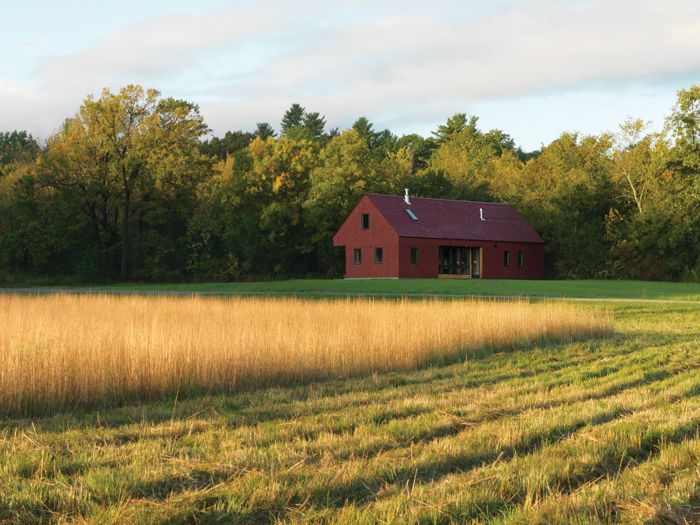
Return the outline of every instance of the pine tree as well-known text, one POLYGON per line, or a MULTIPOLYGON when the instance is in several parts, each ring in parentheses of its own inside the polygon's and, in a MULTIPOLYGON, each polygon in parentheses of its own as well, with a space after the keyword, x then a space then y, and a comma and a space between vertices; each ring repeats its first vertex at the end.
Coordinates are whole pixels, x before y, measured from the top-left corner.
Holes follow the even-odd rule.
POLYGON ((268 138, 277 136, 274 130, 270 124, 266 122, 257 123, 255 133, 254 131, 255 136, 259 137, 263 140, 266 140, 268 138))
POLYGON ((376 134, 374 130, 371 122, 365 117, 361 115, 355 122, 352 127, 358 134, 359 136, 369 144, 373 141, 372 140, 376 134))
POLYGON ((297 103, 293 103, 283 116, 281 123, 281 129, 283 134, 288 134, 293 128, 302 126, 305 113, 305 108, 297 103))
POLYGON ((469 127, 475 130, 477 125, 478 117, 473 116, 468 119, 466 113, 458 113, 447 119, 446 123, 439 126, 437 131, 433 132, 433 134, 436 138, 438 142, 443 142, 455 134, 460 132, 469 127))
POLYGON ((324 117, 317 112, 312 112, 304 114, 302 126, 308 137, 315 140, 319 140, 323 135, 326 122, 324 117))

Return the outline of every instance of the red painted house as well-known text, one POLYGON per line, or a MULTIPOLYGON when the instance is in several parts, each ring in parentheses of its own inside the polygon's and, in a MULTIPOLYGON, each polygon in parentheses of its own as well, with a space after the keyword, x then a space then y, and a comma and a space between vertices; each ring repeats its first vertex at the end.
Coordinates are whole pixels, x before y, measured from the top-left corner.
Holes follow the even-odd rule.
POLYGON ((436 277, 538 279, 544 278, 544 240, 511 205, 505 204, 408 197, 408 189, 405 197, 366 193, 333 238, 334 246, 345 246, 346 278, 432 278, 436 277))

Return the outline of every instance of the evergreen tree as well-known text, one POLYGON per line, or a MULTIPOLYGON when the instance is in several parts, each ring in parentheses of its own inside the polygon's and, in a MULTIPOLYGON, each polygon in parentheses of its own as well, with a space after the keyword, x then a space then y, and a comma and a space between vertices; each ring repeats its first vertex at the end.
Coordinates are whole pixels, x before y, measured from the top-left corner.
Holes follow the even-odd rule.
POLYGON ((281 129, 283 134, 288 134, 295 128, 302 126, 306 109, 297 103, 293 103, 285 113, 281 122, 281 129))
POLYGON ((12 165, 22 163, 30 162, 36 159, 40 152, 40 148, 38 143, 32 136, 25 131, 15 131, 9 132, 0 132, 0 177, 5 172, 10 171, 12 165))
POLYGON ((307 137, 313 140, 319 140, 323 135, 326 123, 325 118, 317 112, 309 112, 304 114, 302 121, 302 125, 307 137))
POLYGON ((447 119, 446 123, 439 126, 437 130, 433 134, 438 142, 439 143, 443 142, 458 133, 468 128, 474 133, 477 129, 478 117, 473 116, 468 119, 466 113, 458 113, 447 119))
POLYGON ((269 123, 265 122, 257 123, 255 132, 254 133, 255 136, 265 140, 271 137, 276 137, 276 134, 273 128, 269 123))
POLYGON ((352 126, 352 129, 356 131, 359 136, 369 144, 371 144, 376 134, 371 123, 366 117, 362 116, 356 120, 352 126))
POLYGON ((219 160, 225 160, 227 156, 232 155, 248 146, 255 136, 252 133, 240 131, 227 131, 223 138, 215 137, 202 143, 201 150, 205 155, 215 157, 219 160))

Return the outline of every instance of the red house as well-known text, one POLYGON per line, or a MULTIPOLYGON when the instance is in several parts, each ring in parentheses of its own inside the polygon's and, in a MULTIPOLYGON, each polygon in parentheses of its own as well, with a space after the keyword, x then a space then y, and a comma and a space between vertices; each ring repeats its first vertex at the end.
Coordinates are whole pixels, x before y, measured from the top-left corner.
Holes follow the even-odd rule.
POLYGON ((542 279, 544 275, 544 240, 511 205, 506 204, 409 197, 407 189, 405 197, 376 194, 367 194, 362 198, 333 238, 333 246, 345 246, 346 278, 433 278, 437 277, 478 278, 542 279))

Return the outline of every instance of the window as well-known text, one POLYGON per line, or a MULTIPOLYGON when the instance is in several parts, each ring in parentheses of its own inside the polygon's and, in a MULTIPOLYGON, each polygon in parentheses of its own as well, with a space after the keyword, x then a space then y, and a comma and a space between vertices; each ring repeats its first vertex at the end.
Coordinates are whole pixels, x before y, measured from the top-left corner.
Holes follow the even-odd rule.
POLYGON ((524 266, 525 261, 524 260, 524 252, 520 251, 518 253, 518 266, 521 268, 525 267, 524 266))
POLYGON ((510 265, 510 253, 509 251, 505 251, 504 254, 504 265, 505 267, 509 267, 510 265))
POLYGON ((410 254, 410 260, 412 264, 418 264, 419 262, 419 248, 417 247, 411 247, 410 254))
POLYGON ((354 264, 361 264, 362 260, 362 253, 361 249, 355 247, 354 252, 354 264))
POLYGON ((369 229, 370 220, 369 218, 369 214, 366 213, 361 215, 361 229, 365 230, 369 229))
POLYGON ((412 210, 408 209, 405 209, 406 212, 413 221, 417 221, 418 219, 417 217, 412 210))
POLYGON ((375 249, 375 264, 379 264, 383 263, 383 249, 379 247, 375 249))

